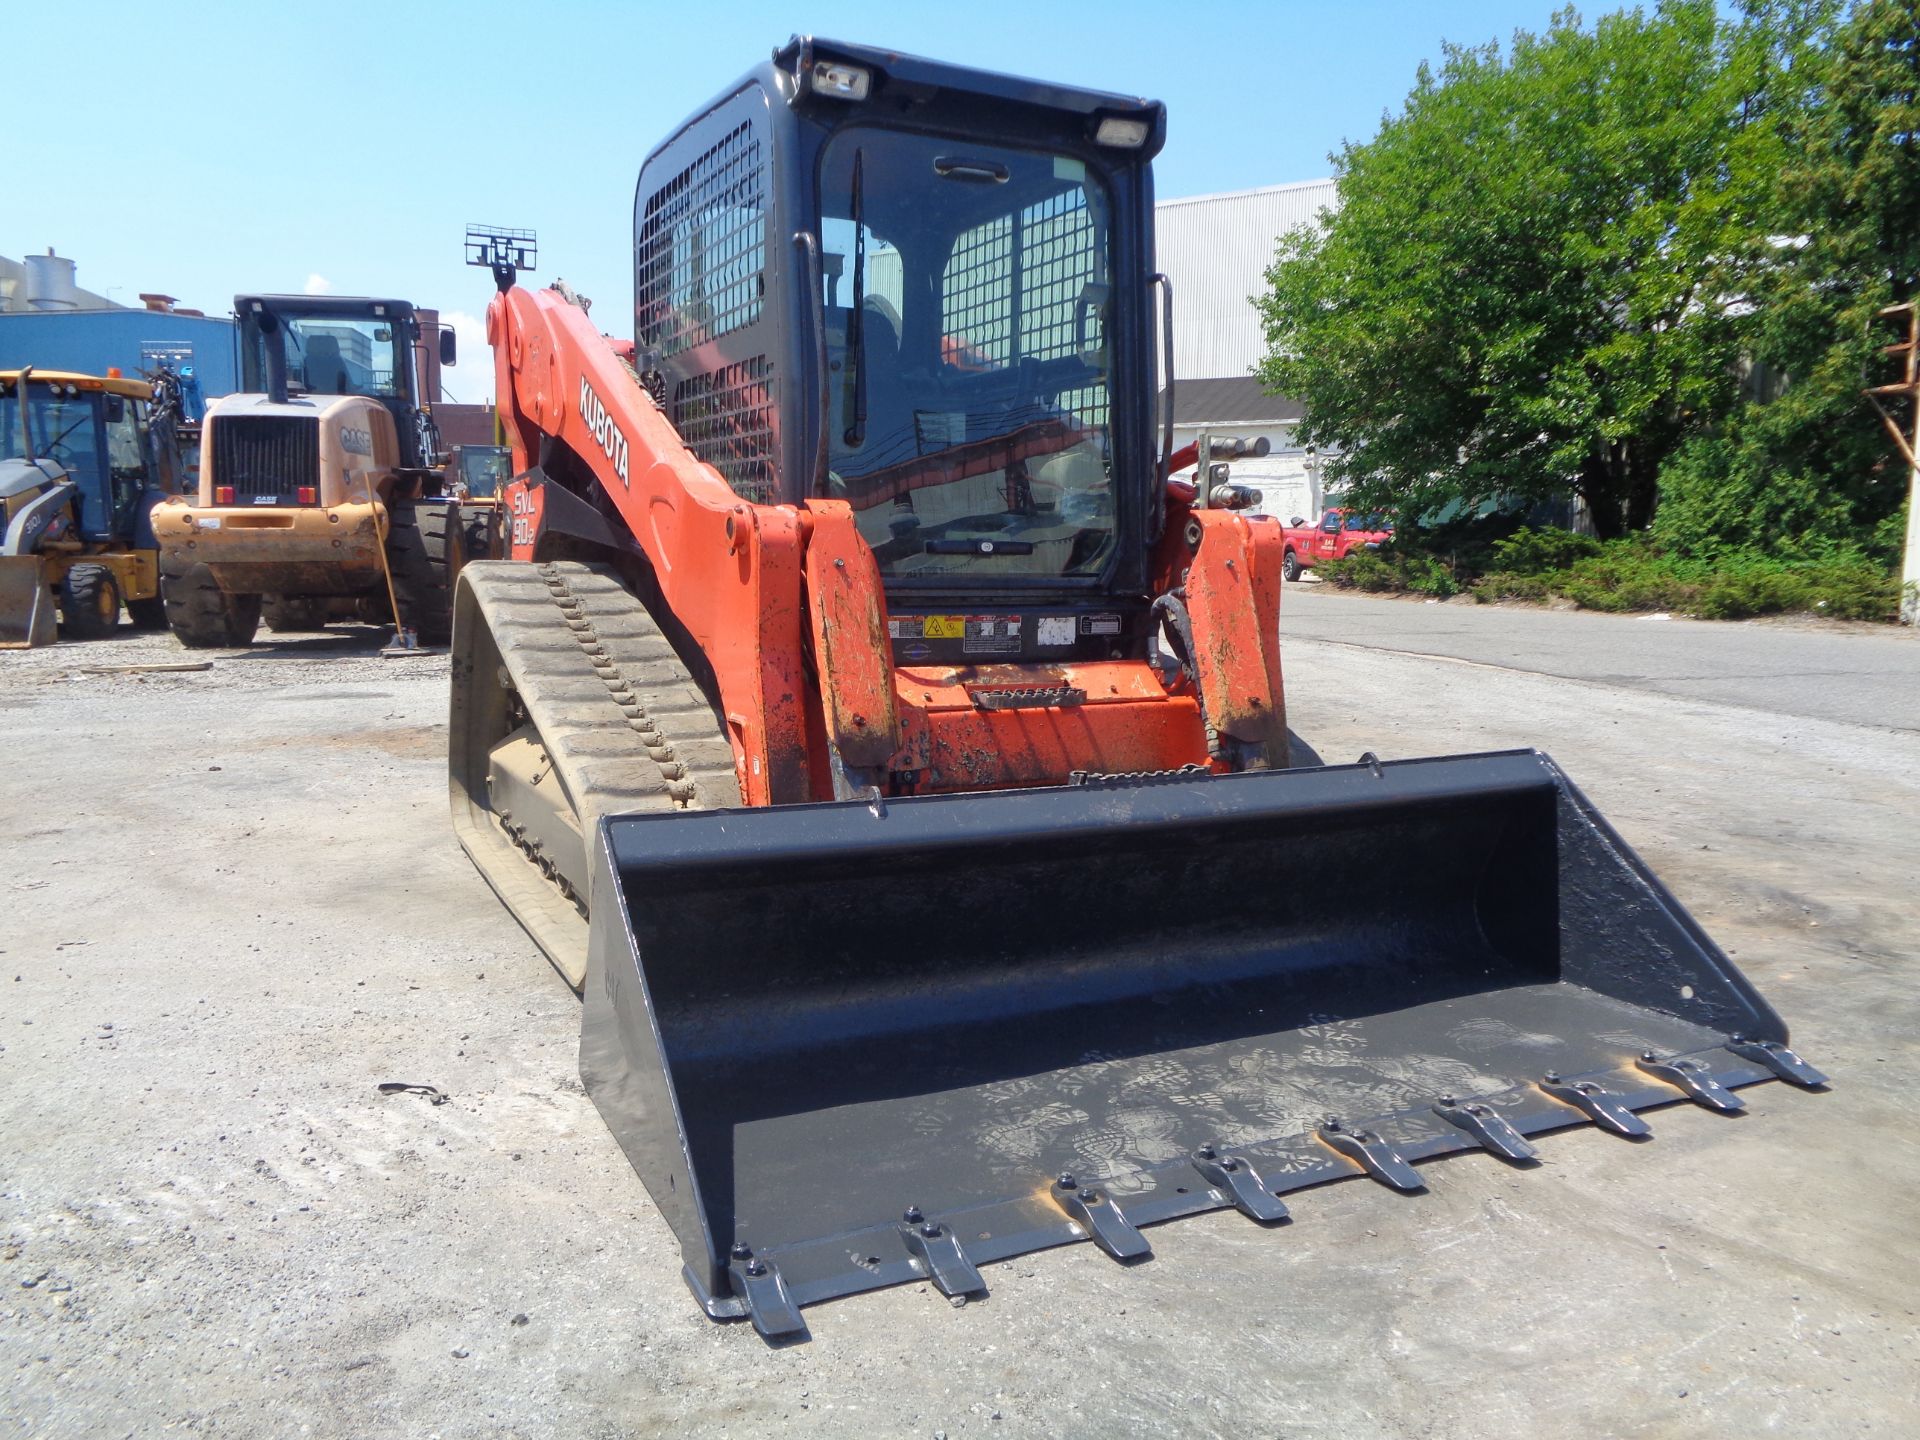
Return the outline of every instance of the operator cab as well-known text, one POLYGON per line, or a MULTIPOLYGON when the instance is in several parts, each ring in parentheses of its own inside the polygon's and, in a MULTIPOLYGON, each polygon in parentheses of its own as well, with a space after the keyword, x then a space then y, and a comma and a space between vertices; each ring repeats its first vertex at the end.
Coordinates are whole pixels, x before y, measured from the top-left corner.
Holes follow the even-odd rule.
MULTIPOLYGON (((393 414, 406 469, 431 466, 438 440, 423 409, 416 355, 423 329, 412 304, 401 300, 328 296, 242 295, 235 297, 243 391, 273 396, 279 376, 283 377, 286 398, 360 396, 376 400, 393 414)), ((451 363, 450 332, 442 331, 442 363, 451 363)))
POLYGON ((961 625, 984 627, 1000 660, 1145 652, 1149 553, 1162 510, 1153 358, 1151 161, 1165 135, 1159 103, 1033 82, 838 42, 797 37, 648 156, 635 194, 636 368, 691 450, 754 503, 844 500, 881 568, 891 616, 938 618, 896 625, 896 660, 972 655, 961 625))
POLYGON ((151 486, 163 490, 171 477, 150 448, 146 411, 140 399, 114 390, 97 378, 40 372, 21 380, 16 376, 0 377, 0 460, 25 458, 29 444, 34 458, 58 465, 75 487, 78 530, 82 538, 98 543, 125 537, 139 529, 143 497, 151 486))

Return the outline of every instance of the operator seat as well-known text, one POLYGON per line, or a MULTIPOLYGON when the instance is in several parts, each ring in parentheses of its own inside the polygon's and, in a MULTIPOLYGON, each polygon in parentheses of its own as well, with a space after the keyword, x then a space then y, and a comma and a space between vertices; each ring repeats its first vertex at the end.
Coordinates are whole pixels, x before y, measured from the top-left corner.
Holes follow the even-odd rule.
POLYGON ((878 437, 875 432, 883 426, 890 432, 911 421, 911 415, 904 403, 899 332, 886 308, 870 299, 862 307, 864 356, 867 373, 869 447, 878 437))
POLYGON ((340 351, 338 340, 331 336, 317 335, 309 340, 306 349, 305 371, 307 388, 311 393, 341 395, 352 393, 344 360, 340 351))

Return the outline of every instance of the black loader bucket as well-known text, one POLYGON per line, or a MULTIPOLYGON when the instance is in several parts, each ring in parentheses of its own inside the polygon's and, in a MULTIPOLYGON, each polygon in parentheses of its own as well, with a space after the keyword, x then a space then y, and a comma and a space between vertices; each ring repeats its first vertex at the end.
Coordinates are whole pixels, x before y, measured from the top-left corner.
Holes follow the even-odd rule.
POLYGON ((1528 751, 1227 776, 1101 781, 1067 788, 607 819, 600 828, 581 1062, 588 1090, 683 1244, 688 1283, 711 1316, 750 1316, 764 1335, 801 1335, 800 1305, 890 1284, 928 1280, 950 1295, 984 1289, 979 1264, 1086 1238, 1123 1260, 1149 1253, 1142 1226, 1230 1205, 1263 1222, 1285 1216, 1281 1193, 1351 1175, 1418 1190, 1415 1160, 1475 1148, 1526 1164, 1534 1133, 1589 1121, 1629 1136, 1647 1131, 1636 1110, 1681 1099, 1738 1110, 1732 1087, 1777 1076, 1816 1086, 1772 1010, 1546 756, 1528 751))

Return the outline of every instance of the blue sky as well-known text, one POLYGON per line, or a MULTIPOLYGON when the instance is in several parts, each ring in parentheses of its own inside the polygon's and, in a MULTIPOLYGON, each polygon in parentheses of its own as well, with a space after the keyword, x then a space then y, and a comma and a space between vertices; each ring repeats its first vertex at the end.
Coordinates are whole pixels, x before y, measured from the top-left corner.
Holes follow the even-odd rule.
POLYGON ((491 383, 477 326, 491 283, 462 264, 462 235, 469 220, 538 230, 542 283, 558 275, 592 298, 603 329, 629 330, 631 200, 640 160, 674 124, 797 30, 873 43, 952 61, 1162 99, 1170 106, 1170 139, 1155 168, 1163 199, 1321 177, 1342 140, 1368 138, 1445 40, 1475 44, 1545 27, 1558 0, 1469 0, 1447 5, 1360 0, 1355 3, 950 3, 659 3, 330 0, 326 5, 190 0, 74 6, 16 0, 0 19, 10 125, 0 202, 0 253, 16 258, 52 246, 78 261, 80 285, 126 303, 154 289, 216 314, 245 290, 389 293, 460 317, 463 363, 446 377, 455 399, 479 400, 491 383))

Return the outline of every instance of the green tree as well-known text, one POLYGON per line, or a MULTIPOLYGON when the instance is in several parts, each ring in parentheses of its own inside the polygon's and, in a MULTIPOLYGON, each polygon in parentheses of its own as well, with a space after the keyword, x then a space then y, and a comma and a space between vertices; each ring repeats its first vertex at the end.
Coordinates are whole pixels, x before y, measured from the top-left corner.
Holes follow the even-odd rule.
POLYGON ((1536 500, 1573 490, 1585 499, 1603 536, 1644 527, 1652 517, 1661 470, 1689 438, 1737 404, 1745 309, 1725 288, 1730 260, 1751 256, 1754 222, 1783 160, 1791 129, 1774 113, 1769 81, 1784 71, 1793 28, 1765 15, 1725 25, 1710 0, 1668 0, 1653 11, 1607 15, 1589 32, 1572 9, 1557 13, 1544 36, 1517 33, 1504 58, 1497 47, 1448 47, 1438 76, 1423 67, 1401 114, 1386 117, 1376 138, 1334 156, 1342 205, 1325 225, 1285 236, 1259 304, 1270 348, 1257 373, 1267 387, 1305 402, 1304 440, 1342 449, 1330 473, 1351 482, 1358 505, 1396 504, 1413 517, 1451 501, 1536 500))
POLYGON ((1860 391, 1889 335, 1874 322, 1882 306, 1920 298, 1920 19, 1911 0, 1867 0, 1842 17, 1829 5, 1811 11, 1754 6, 1747 24, 1796 34, 1790 70, 1770 77, 1781 158, 1739 280, 1753 301, 1744 344, 1754 363, 1742 404, 1720 423, 1691 438, 1661 476, 1660 534, 1686 550, 1704 551, 1744 544, 1773 549, 1860 542, 1885 556, 1895 548, 1908 471, 1860 391))

